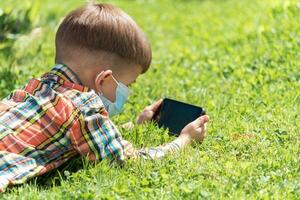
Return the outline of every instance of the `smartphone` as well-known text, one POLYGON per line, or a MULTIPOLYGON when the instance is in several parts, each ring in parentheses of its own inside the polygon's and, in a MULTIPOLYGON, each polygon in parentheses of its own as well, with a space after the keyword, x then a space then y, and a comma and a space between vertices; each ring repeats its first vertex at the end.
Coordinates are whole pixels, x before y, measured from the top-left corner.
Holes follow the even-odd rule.
POLYGON ((205 110, 201 107, 200 107, 182 102, 167 98, 165 98, 156 112, 153 117, 153 119, 158 125, 160 127, 168 128, 170 134, 178 136, 180 134, 182 129, 189 123, 193 121, 199 117, 203 115, 205 115, 205 110))

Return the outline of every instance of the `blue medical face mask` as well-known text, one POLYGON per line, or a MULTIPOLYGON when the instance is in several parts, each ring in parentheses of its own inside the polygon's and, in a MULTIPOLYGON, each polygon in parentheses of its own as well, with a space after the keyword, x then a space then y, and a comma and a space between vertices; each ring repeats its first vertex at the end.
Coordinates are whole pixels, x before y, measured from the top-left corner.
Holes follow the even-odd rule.
POLYGON ((118 81, 113 77, 113 78, 117 84, 115 97, 115 102, 112 102, 104 96, 102 92, 99 92, 98 94, 102 101, 104 105, 104 106, 108 112, 110 117, 111 117, 118 114, 122 111, 123 106, 127 100, 129 93, 129 88, 125 85, 122 83, 118 81))

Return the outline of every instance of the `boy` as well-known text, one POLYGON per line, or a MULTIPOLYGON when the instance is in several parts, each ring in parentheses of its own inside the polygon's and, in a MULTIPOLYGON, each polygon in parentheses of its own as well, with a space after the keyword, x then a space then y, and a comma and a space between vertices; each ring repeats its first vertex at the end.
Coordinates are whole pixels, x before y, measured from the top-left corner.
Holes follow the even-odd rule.
MULTIPOLYGON (((208 116, 200 117, 186 126, 178 138, 172 142, 153 148, 137 150, 127 141, 122 138, 119 132, 109 117, 118 114, 122 109, 128 95, 128 86, 136 81, 138 76, 148 70, 151 60, 151 49, 146 37, 133 20, 125 13, 119 9, 109 4, 90 4, 70 12, 60 25, 56 34, 56 55, 55 59, 56 65, 52 70, 38 79, 31 79, 23 89, 16 90, 0 103, 0 190, 4 191, 8 185, 19 184, 24 182, 28 179, 45 173, 57 167, 78 155, 85 156, 92 161, 98 161, 108 158, 118 161, 123 161, 129 158, 160 158, 168 153, 181 149, 193 140, 202 141, 205 135, 205 126, 208 121, 208 116)), ((160 104, 161 100, 145 108, 136 121, 138 125, 150 120, 160 104)))

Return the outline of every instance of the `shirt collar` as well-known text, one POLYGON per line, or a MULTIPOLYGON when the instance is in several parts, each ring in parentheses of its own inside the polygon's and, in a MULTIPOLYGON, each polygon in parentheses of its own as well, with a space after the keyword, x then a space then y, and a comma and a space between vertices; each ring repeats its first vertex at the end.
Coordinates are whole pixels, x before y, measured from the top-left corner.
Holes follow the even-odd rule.
POLYGON ((67 65, 63 64, 58 64, 54 66, 50 72, 46 73, 43 77, 53 79, 59 83, 67 87, 73 88, 83 92, 85 91, 89 91, 90 89, 87 87, 83 86, 83 85, 77 74, 70 68, 67 65))

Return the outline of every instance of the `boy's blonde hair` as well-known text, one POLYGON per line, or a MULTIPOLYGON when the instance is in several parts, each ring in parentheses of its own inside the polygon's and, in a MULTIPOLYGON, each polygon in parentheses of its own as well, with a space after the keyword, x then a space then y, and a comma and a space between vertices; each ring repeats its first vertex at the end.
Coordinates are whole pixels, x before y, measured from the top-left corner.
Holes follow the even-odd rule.
POLYGON ((115 54, 124 59, 139 65, 141 66, 144 73, 149 68, 152 58, 150 45, 144 34, 132 18, 120 9, 110 4, 89 4, 87 5, 72 11, 66 16, 60 25, 56 34, 55 42, 56 46, 56 59, 59 58, 63 60, 61 53, 67 50, 76 50, 76 48, 84 49, 92 51, 95 50, 100 50, 115 54))

